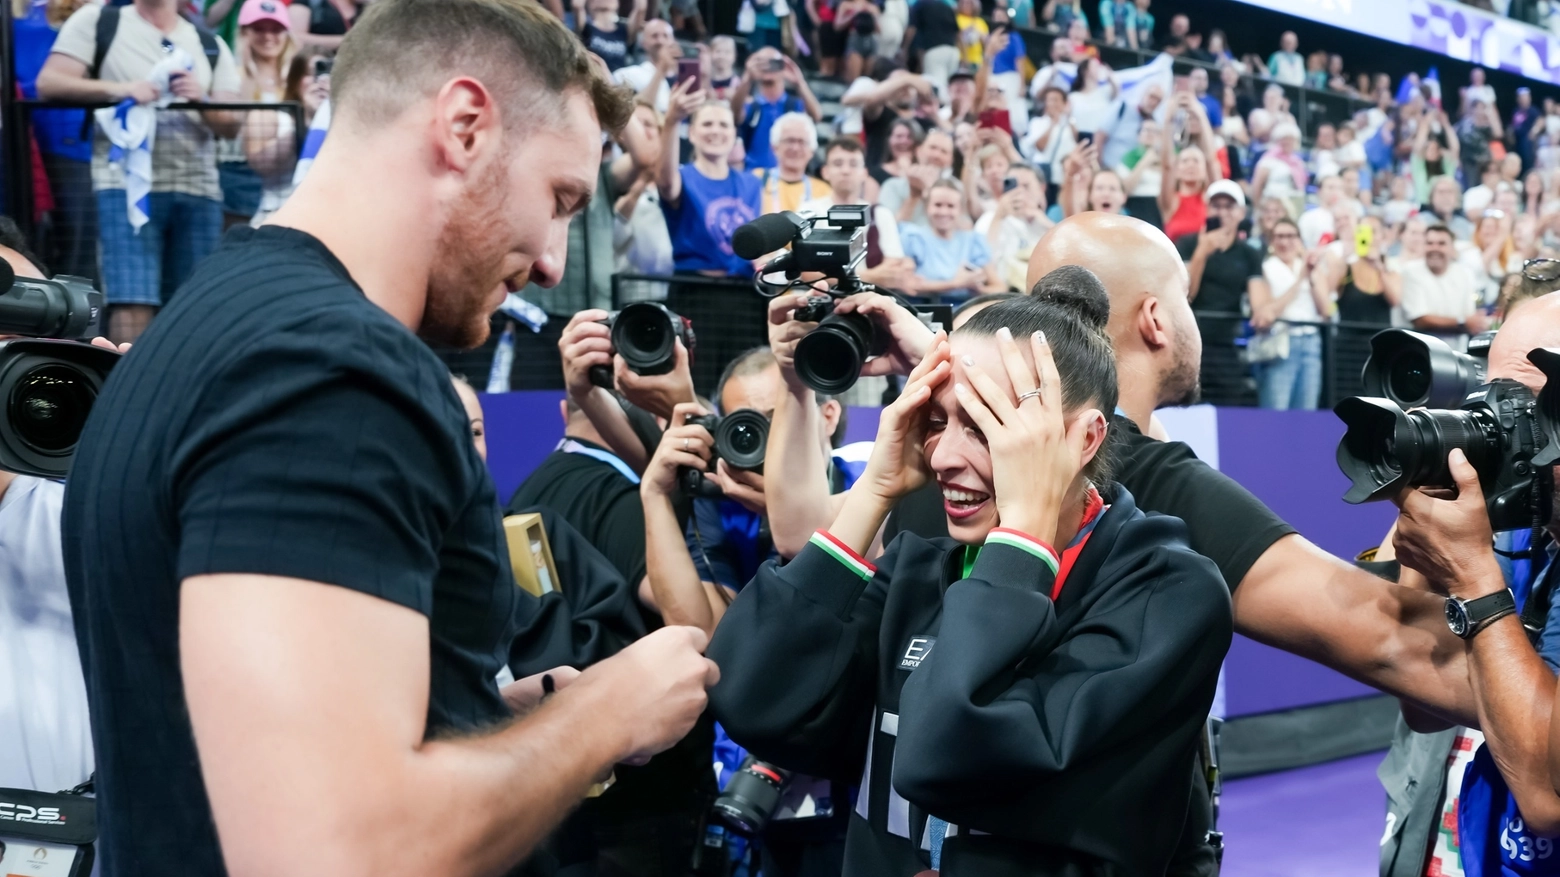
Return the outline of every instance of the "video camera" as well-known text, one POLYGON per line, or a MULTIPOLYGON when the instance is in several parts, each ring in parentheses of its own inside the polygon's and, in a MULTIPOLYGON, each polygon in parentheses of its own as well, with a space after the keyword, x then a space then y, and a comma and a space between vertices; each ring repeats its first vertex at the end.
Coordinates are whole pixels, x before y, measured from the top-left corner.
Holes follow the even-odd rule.
MULTIPOLYGON (((770 422, 767 416, 753 409, 741 409, 723 417, 717 414, 689 417, 686 422, 703 426, 714 437, 714 454, 708 471, 713 471, 716 460, 724 460, 734 468, 762 473, 766 453, 770 422)), ((723 495, 717 484, 705 477, 705 472, 686 467, 679 473, 683 492, 692 497, 719 498, 723 495)))
POLYGON ((51 280, 16 277, 9 264, 0 259, 0 336, 29 336, 0 341, 0 404, 4 405, 0 423, 0 469, 47 478, 64 478, 88 415, 119 353, 79 342, 99 335, 105 297, 84 278, 60 275, 51 280))
POLYGON ((789 250, 769 261, 755 276, 755 286, 762 296, 772 297, 794 288, 817 293, 794 315, 798 321, 821 323, 799 341, 794 357, 798 376, 815 391, 833 396, 853 387, 867 358, 884 353, 886 339, 880 338, 872 319, 858 313, 836 314, 833 309, 838 299, 858 292, 875 291, 874 285, 862 282, 856 273, 865 257, 869 207, 862 205, 832 206, 825 217, 804 217, 789 211, 765 215, 738 228, 732 238, 733 251, 744 259, 757 259, 789 246, 789 250), (803 272, 815 272, 838 282, 827 294, 798 279, 803 272), (774 283, 766 278, 781 272, 785 282, 774 283))
MULTIPOLYGON (((689 320, 677 314, 659 302, 638 302, 627 305, 600 322, 610 328, 613 350, 622 356, 628 368, 638 375, 658 375, 670 372, 675 364, 676 344, 679 339, 691 355, 696 343, 696 337, 689 320)), ((609 389, 614 387, 612 369, 608 366, 592 366, 589 373, 592 384, 609 389)))
MULTIPOLYGON (((1538 396, 1516 381, 1499 379, 1485 383, 1485 359, 1455 351, 1437 338, 1396 328, 1378 333, 1372 340, 1372 352, 1362 375, 1367 395, 1342 400, 1333 409, 1347 427, 1336 456, 1339 467, 1352 482, 1344 500, 1355 504, 1392 498, 1404 487, 1454 487, 1446 457, 1453 448, 1461 448, 1479 476, 1493 530, 1525 529, 1543 524, 1550 518, 1553 484, 1547 468, 1560 458, 1560 379, 1560 351, 1533 350, 1529 357, 1550 379, 1538 396)), ((1488 335, 1471 348, 1488 355, 1488 335)))

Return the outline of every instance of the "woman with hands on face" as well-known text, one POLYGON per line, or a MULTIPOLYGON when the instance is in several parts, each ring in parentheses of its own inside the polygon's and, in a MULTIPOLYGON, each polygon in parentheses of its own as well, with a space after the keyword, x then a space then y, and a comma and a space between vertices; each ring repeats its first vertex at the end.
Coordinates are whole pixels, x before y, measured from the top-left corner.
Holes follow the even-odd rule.
POLYGON ((945 877, 1164 872, 1183 829, 1194 753, 1232 630, 1228 592, 1211 562, 1191 552, 1180 520, 1139 512, 1129 492, 1109 481, 1108 424, 1117 396, 1114 356, 1106 332, 1109 303, 1096 278, 991 305, 948 336, 937 335, 896 402, 884 409, 870 460, 833 522, 786 565, 767 564, 728 609, 708 652, 723 671, 711 704, 732 738, 759 758, 789 769, 861 783, 847 846, 846 872, 912 876, 931 867, 945 877), (874 563, 863 557, 889 511, 902 497, 933 480, 941 487, 951 538, 929 540, 903 532, 874 563))

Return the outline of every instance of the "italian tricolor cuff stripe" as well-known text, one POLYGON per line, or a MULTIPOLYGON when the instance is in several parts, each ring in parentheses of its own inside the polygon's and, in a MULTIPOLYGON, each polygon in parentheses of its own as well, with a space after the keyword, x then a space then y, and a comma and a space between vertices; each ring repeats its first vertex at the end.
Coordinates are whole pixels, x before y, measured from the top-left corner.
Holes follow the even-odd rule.
POLYGON ((1059 569, 1059 559, 1056 553, 1050 546, 1016 530, 1000 528, 995 528, 989 534, 986 541, 987 545, 997 544, 1019 549, 1036 557, 1046 564, 1054 575, 1059 569))
POLYGON ((877 569, 853 550, 825 531, 819 530, 810 538, 810 542, 825 551, 855 574, 864 579, 871 579, 877 569))

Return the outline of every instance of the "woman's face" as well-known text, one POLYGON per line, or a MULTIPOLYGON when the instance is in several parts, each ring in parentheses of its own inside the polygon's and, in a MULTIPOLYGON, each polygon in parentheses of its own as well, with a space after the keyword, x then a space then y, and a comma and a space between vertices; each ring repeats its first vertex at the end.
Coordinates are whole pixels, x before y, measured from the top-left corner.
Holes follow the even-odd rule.
POLYGON ((1152 120, 1144 120, 1140 127, 1138 143, 1145 147, 1152 147, 1158 144, 1161 138, 1161 131, 1158 123, 1152 120))
POLYGON ((1500 237, 1501 233, 1501 220, 1497 217, 1488 215, 1481 218, 1477 227, 1475 235, 1475 241, 1481 248, 1488 245, 1500 237))
POLYGON ((634 123, 640 126, 644 135, 659 143, 661 128, 657 121, 655 110, 650 107, 641 104, 636 106, 633 117, 634 123))
POLYGON ((912 133, 907 125, 895 125, 890 134, 889 143, 890 152, 896 158, 913 152, 916 144, 912 133))
POLYGON ((279 58, 285 48, 287 39, 287 30, 277 23, 269 20, 263 20, 242 29, 249 42, 251 51, 258 60, 270 62, 279 58))
POLYGON ((934 231, 945 234, 957 231, 962 205, 962 196, 950 187, 939 186, 931 191, 927 199, 926 210, 928 223, 934 231))
POLYGON ((1425 161, 1430 162, 1440 162, 1442 152, 1440 143, 1438 139, 1433 136, 1427 139, 1424 154, 1425 161))
MULTIPOLYGON (((952 377, 937 388, 929 404, 929 416, 924 450, 928 464, 942 491, 950 536, 966 544, 982 544, 991 530, 1001 523, 997 514, 990 452, 983 434, 959 404, 955 383, 971 384, 964 361, 966 357, 989 377, 1015 405, 1017 401, 995 337, 956 332, 951 339, 952 377)), ((1085 415, 1104 419, 1091 408, 1069 413, 1064 419, 1069 429, 1085 415)), ((1026 343, 1018 344, 1025 361, 1032 362, 1032 355, 1026 343)), ((1094 451, 1086 452, 1084 465, 1093 459, 1094 451)))
POLYGON ((1272 229, 1279 219, 1286 216, 1286 210, 1280 201, 1275 198, 1265 200, 1262 205, 1260 215, 1260 221, 1263 228, 1272 229))
POLYGON ((1206 183, 1207 173, 1207 168, 1204 156, 1199 149, 1194 147, 1183 150, 1178 156, 1176 170, 1179 181, 1195 181, 1200 189, 1206 183))
POLYGON ((1444 216, 1448 216, 1455 212, 1461 200, 1459 186, 1453 181, 1443 179, 1434 186, 1431 195, 1431 206, 1436 213, 1444 216))
POLYGON ((1220 71, 1220 80, 1225 86, 1233 88, 1238 85, 1240 75, 1238 69, 1232 64, 1225 64, 1220 71))
POLYGON ((956 126, 954 135, 955 145, 959 152, 967 154, 975 147, 977 141, 976 126, 967 122, 961 122, 956 126))
POLYGON ((1281 112, 1284 95, 1282 87, 1275 85, 1269 87, 1264 93, 1264 107, 1271 112, 1281 112))
POLYGON ((1284 261, 1292 261, 1299 251, 1301 242, 1298 230, 1292 223, 1281 223, 1273 227, 1270 237, 1271 246, 1275 254, 1284 261))
POLYGON ((1102 171, 1095 174, 1090 184, 1089 199, 1090 209, 1107 213, 1120 213, 1125 201, 1125 194, 1120 180, 1114 172, 1102 171))
POLYGON ((690 140, 701 155, 710 160, 725 160, 729 155, 735 135, 733 118, 729 107, 717 104, 708 104, 696 110, 690 125, 690 140))
POLYGON ((986 157, 982 165, 982 173, 993 194, 1001 194, 1001 180, 1007 175, 1010 168, 1010 162, 1004 154, 999 153, 986 157))
POLYGON ((1315 143, 1315 148, 1330 150, 1336 148, 1337 143, 1336 136, 1336 132, 1333 126, 1324 124, 1318 128, 1315 143))
POLYGON ((1421 221, 1411 221, 1406 223, 1400 236, 1400 241, 1402 245, 1402 250, 1405 256, 1416 257, 1420 256, 1424 252, 1426 225, 1421 221))
POLYGON ((1276 143, 1284 153, 1293 154, 1298 153, 1300 146, 1300 141, 1299 137, 1290 135, 1283 138, 1276 143))
POLYGON ((1044 100, 1045 110, 1046 114, 1054 118, 1060 117, 1065 110, 1066 104, 1066 97, 1059 91, 1054 90, 1046 92, 1044 100))

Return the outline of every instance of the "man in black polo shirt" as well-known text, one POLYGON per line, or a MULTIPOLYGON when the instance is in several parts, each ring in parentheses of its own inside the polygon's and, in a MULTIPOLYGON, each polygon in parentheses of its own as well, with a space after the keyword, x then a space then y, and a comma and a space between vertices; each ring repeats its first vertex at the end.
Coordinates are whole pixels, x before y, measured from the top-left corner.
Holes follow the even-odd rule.
POLYGON ((64 502, 64 553, 95 732, 101 853, 106 875, 337 874, 495 874, 516 864, 616 761, 639 761, 682 738, 702 711, 717 671, 700 655, 704 634, 683 628, 659 631, 579 675, 544 704, 542 679, 496 685, 514 635, 516 598, 494 493, 446 370, 420 338, 466 346, 478 344, 505 289, 557 283, 569 220, 592 196, 603 128, 620 128, 630 108, 568 31, 529 0, 377 0, 346 37, 333 70, 334 125, 309 177, 267 227, 239 230, 192 276, 112 375, 83 434, 64 502))
POLYGON ((1209 186, 1204 194, 1210 225, 1216 220, 1218 226, 1180 238, 1175 244, 1189 272, 1189 295, 1202 337, 1201 381, 1205 400, 1217 405, 1249 405, 1255 402, 1248 378, 1250 368, 1242 361, 1233 343, 1242 325, 1241 306, 1253 285, 1263 283, 1261 253, 1246 242, 1247 234, 1240 226, 1247 216, 1244 195, 1238 184, 1223 179, 1209 186))

